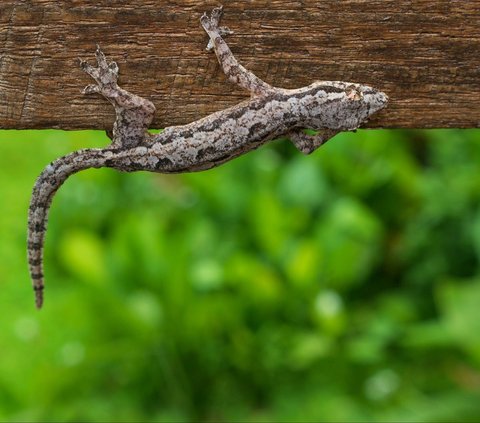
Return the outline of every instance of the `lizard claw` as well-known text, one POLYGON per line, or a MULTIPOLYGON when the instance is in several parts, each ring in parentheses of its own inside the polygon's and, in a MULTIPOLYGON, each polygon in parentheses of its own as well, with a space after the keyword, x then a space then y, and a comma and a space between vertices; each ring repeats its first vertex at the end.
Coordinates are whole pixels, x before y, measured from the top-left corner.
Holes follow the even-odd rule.
POLYGON ((98 67, 101 68, 105 68, 108 66, 105 54, 101 51, 99 44, 96 44, 96 50, 95 54, 97 61, 98 67))
POLYGON ((202 25, 205 30, 211 37, 206 48, 207 52, 214 48, 214 43, 212 40, 212 35, 209 34, 213 33, 222 37, 228 35, 233 34, 233 31, 228 28, 223 26, 221 27, 219 26, 220 20, 223 14, 223 6, 219 6, 221 7, 214 8, 210 14, 210 16, 206 13, 203 14, 200 20, 202 25))
POLYGON ((100 92, 100 88, 96 85, 90 84, 92 85, 87 85, 82 91, 83 94, 87 94, 98 93, 100 92))
POLYGON ((114 75, 118 77, 119 68, 116 62, 114 61, 112 61, 109 65, 108 63, 108 68, 114 75))
POLYGON ((106 57, 97 44, 96 53, 97 67, 92 66, 84 60, 80 60, 80 65, 83 71, 93 78, 97 82, 97 86, 91 85, 87 86, 84 90, 84 93, 98 93, 103 91, 104 89, 113 88, 117 85, 118 73, 118 66, 115 61, 108 63, 106 57))
POLYGON ((213 9, 209 17, 206 12, 203 14, 200 20, 203 27, 207 32, 212 31, 217 31, 219 28, 219 24, 221 17, 223 14, 223 6, 221 6, 213 9))
POLYGON ((210 15, 210 19, 213 24, 218 27, 220 20, 223 14, 223 5, 220 6, 213 9, 210 15))
POLYGON ((80 66, 84 72, 91 76, 93 78, 94 78, 98 77, 98 73, 97 69, 85 61, 81 59, 78 61, 80 62, 80 66))

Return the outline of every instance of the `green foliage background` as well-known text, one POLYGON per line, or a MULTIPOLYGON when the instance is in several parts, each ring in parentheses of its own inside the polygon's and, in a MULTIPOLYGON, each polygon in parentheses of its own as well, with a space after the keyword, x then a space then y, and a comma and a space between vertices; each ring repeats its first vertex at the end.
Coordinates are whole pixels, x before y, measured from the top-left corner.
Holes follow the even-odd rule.
POLYGON ((0 131, 0 420, 5 421, 220 421, 479 421, 480 411, 480 130, 436 130, 428 131, 364 131, 338 136, 310 157, 300 155, 289 142, 277 142, 209 172, 185 175, 121 174, 109 169, 87 171, 70 178, 54 199, 46 245, 46 299, 43 311, 35 311, 26 262, 25 241, 28 201, 35 178, 48 162, 74 149, 107 144, 107 138, 99 132, 0 131))

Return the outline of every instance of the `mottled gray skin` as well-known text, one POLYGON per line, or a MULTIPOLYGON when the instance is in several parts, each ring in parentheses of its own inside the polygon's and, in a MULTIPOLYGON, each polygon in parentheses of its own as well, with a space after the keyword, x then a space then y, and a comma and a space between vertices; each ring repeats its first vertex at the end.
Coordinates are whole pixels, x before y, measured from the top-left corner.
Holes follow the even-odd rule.
POLYGON ((252 94, 250 99, 228 109, 217 112, 187 125, 168 127, 161 133, 151 137, 146 131, 152 121, 155 108, 151 102, 126 91, 117 85, 118 68, 115 62, 108 63, 104 55, 97 46, 97 68, 81 61, 82 69, 95 80, 97 84, 86 86, 84 93, 100 93, 115 106, 116 116, 111 145, 103 149, 86 149, 77 151, 60 158, 48 165, 38 178, 34 187, 29 212, 28 235, 28 260, 38 309, 42 306, 44 285, 43 270, 43 248, 49 207, 56 191, 69 176, 83 169, 108 167, 127 172, 143 170, 164 173, 174 173, 200 171, 212 168, 260 146, 268 141, 283 135, 288 136, 297 148, 305 154, 311 153, 340 131, 355 130, 373 114, 386 106, 388 99, 384 93, 367 86, 355 83, 322 81, 297 89, 285 89, 272 87, 239 64, 221 36, 230 30, 218 26, 223 9, 215 8, 210 15, 204 14, 200 22, 210 38, 209 46, 213 46, 221 67, 229 80, 248 90, 252 94), (318 135, 310 136, 302 132, 306 128, 318 130, 318 135))

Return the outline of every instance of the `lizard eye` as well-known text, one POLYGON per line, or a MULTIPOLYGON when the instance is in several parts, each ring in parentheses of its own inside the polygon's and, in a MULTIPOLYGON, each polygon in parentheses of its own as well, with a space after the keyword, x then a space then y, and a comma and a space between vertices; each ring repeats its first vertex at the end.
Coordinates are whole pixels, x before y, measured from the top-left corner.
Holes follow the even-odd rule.
POLYGON ((362 93, 359 91, 354 87, 350 87, 346 89, 346 94, 348 99, 355 101, 358 101, 362 99, 363 97, 362 93))

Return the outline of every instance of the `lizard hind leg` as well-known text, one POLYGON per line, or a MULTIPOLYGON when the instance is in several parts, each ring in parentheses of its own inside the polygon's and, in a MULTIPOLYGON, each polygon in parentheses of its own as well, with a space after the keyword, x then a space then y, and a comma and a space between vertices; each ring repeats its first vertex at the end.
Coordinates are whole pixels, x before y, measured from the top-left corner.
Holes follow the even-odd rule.
POLYGON ((319 130, 317 134, 313 135, 306 134, 302 129, 297 129, 287 134, 288 137, 298 150, 305 154, 310 154, 314 151, 320 147, 337 134, 340 130, 325 129, 319 130))
POLYGON ((219 26, 220 20, 223 13, 223 7, 218 7, 213 9, 209 16, 205 12, 200 20, 202 26, 207 33, 210 39, 206 50, 209 50, 213 47, 220 65, 223 71, 230 81, 249 91, 254 96, 259 96, 266 95, 277 90, 262 80, 242 66, 237 60, 224 40, 222 36, 228 34, 233 33, 228 28, 219 26))
POLYGON ((96 81, 96 84, 86 86, 83 92, 84 94, 99 93, 104 97, 114 106, 116 114, 116 120, 113 127, 112 136, 112 147, 124 149, 146 144, 149 137, 147 130, 153 119, 155 111, 155 106, 148 100, 127 91, 118 86, 117 82, 118 78, 118 65, 114 62, 108 63, 104 54, 97 45, 96 54, 97 68, 80 59, 80 65, 82 69, 96 81))

